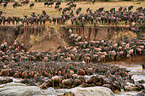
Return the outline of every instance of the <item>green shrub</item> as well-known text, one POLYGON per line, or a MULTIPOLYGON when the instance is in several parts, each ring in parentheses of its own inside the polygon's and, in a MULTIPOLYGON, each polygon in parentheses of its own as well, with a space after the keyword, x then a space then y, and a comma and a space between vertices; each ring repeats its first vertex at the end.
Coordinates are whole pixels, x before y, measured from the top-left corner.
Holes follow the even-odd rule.
POLYGON ((141 2, 137 2, 136 4, 141 4, 141 2))

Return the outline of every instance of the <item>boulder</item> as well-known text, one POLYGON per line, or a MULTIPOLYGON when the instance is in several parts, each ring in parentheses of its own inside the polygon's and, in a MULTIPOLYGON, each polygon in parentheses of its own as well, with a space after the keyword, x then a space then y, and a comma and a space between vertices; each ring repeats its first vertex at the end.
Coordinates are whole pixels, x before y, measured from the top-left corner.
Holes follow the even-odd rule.
POLYGON ((25 84, 17 83, 11 82, 13 83, 10 83, 4 84, 0 86, 0 96, 10 96, 8 95, 15 96, 30 96, 34 95, 41 96, 60 96, 64 94, 75 94, 71 96, 115 96, 113 92, 112 93, 111 89, 104 87, 97 86, 95 87, 88 87, 82 88, 84 87, 78 87, 70 89, 55 89, 51 87, 50 87, 45 90, 42 89, 36 86, 26 86, 25 84))
POLYGON ((66 91, 76 94, 74 95, 76 96, 115 96, 113 92, 112 93, 111 89, 104 87, 97 86, 95 87, 84 87, 86 88, 80 87, 73 88, 69 90, 66 91))
POLYGON ((145 96, 145 90, 141 90, 143 91, 137 92, 139 93, 134 96, 145 96))
POLYGON ((46 95, 43 90, 36 86, 27 86, 23 84, 19 83, 6 83, 8 84, 3 84, 5 85, 1 86, 0 91, 0 96, 10 96, 8 95, 15 96, 23 96, 21 95, 26 96, 30 95, 28 96, 35 95, 46 95))
POLYGON ((13 82, 12 78, 8 78, 0 77, 0 84, 3 84, 13 82))

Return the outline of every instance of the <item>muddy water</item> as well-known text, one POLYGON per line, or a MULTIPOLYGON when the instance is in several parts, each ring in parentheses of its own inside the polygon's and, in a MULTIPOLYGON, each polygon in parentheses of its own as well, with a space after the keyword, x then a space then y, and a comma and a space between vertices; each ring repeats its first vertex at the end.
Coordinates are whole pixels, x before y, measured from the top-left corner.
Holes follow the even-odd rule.
POLYGON ((128 69, 129 71, 130 69, 130 74, 133 74, 132 78, 136 81, 143 80, 145 80, 145 70, 144 68, 143 70, 141 65, 131 64, 123 64, 119 66, 124 67, 128 69))
MULTIPOLYGON (((139 64, 127 64, 124 63, 120 64, 116 64, 114 65, 119 65, 121 67, 126 68, 131 71, 129 73, 133 75, 132 77, 134 80, 136 84, 137 84, 139 80, 145 80, 145 69, 142 69, 142 66, 139 64)), ((121 92, 114 94, 117 96, 133 96, 137 94, 139 92, 137 91, 129 91, 125 92, 121 92)))

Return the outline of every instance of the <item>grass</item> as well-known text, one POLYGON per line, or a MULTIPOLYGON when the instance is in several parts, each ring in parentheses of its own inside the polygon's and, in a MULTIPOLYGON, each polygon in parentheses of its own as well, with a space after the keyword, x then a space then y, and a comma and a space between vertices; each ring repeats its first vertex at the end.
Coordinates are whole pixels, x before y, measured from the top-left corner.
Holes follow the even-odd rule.
MULTIPOLYGON (((40 3, 35 3, 35 6, 31 9, 30 10, 29 5, 26 5, 20 6, 16 8, 14 8, 12 7, 13 3, 9 3, 7 7, 5 9, 1 6, 0 5, 0 10, 4 11, 3 12, 3 16, 12 16, 23 17, 25 15, 31 16, 29 15, 33 12, 36 12, 36 14, 42 14, 42 10, 45 10, 48 15, 52 17, 56 17, 61 15, 61 12, 60 12, 54 8, 54 4, 52 7, 48 7, 44 6, 44 3, 42 2, 38 2, 40 3)), ((131 2, 97 2, 94 4, 87 2, 76 2, 77 6, 75 10, 79 7, 82 7, 82 9, 81 13, 85 14, 83 13, 85 13, 87 8, 90 7, 90 10, 91 8, 93 12, 94 11, 98 8, 103 7, 106 9, 104 10, 108 10, 113 7, 116 8, 117 11, 120 6, 124 6, 126 7, 132 5, 134 6, 133 10, 134 12, 136 8, 141 6, 145 6, 145 2, 140 2, 140 4, 137 3, 139 2, 133 2, 129 1, 131 2)), ((63 8, 66 6, 66 3, 63 2, 60 7, 63 8)), ((75 11, 74 12, 75 14, 75 11)))
POLYGON ((136 2, 136 4, 141 4, 141 2, 136 2))
POLYGON ((114 41, 112 42, 119 40, 120 41, 124 41, 125 38, 129 40, 131 40, 137 37, 137 34, 133 32, 129 31, 125 32, 118 32, 114 33, 111 39, 111 41, 114 41))
POLYGON ((42 40, 42 37, 38 35, 36 36, 33 34, 31 34, 30 37, 30 43, 33 44, 34 44, 42 40))

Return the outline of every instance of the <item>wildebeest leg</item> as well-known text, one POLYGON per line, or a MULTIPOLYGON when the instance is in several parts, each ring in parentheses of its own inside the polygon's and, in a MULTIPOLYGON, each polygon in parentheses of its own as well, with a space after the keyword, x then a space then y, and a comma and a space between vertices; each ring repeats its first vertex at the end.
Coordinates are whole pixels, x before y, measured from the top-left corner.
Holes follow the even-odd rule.
POLYGON ((89 27, 89 35, 88 36, 90 41, 91 31, 91 27, 89 27))
POLYGON ((142 55, 145 56, 145 49, 142 50, 142 55))
POLYGON ((142 68, 145 69, 145 62, 142 63, 142 68))
POLYGON ((94 40, 96 38, 98 31, 98 30, 95 26, 95 33, 94 40))
POLYGON ((38 33, 37 31, 38 27, 34 28, 34 34, 35 36, 37 32, 38 33))
POLYGON ((82 28, 83 30, 82 29, 83 32, 83 36, 84 34, 84 25, 82 28))

